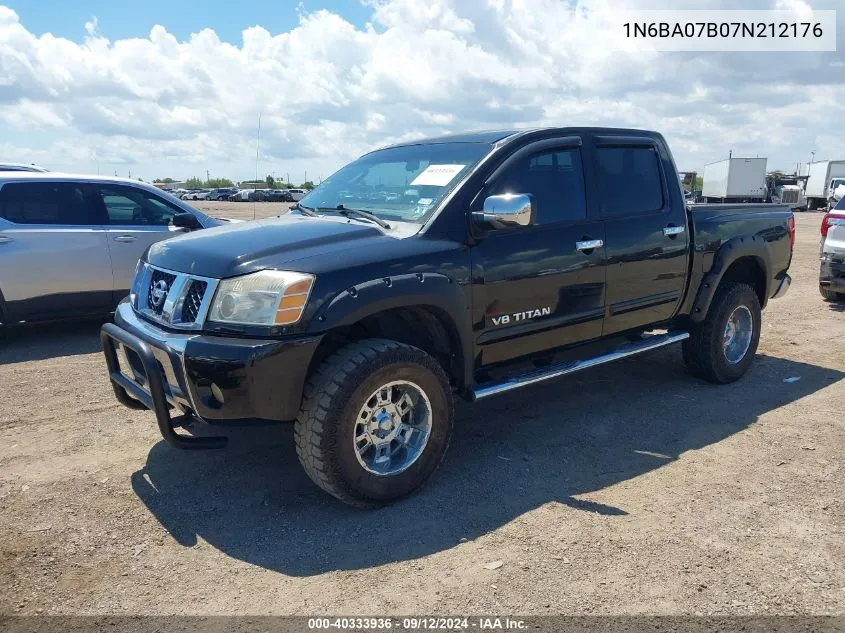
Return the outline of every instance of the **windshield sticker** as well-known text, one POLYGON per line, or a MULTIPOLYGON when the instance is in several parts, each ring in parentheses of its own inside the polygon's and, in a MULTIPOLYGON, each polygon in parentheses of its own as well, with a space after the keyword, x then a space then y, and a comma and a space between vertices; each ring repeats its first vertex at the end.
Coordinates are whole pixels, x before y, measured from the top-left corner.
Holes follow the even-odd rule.
POLYGON ((433 200, 432 198, 420 198, 417 202, 418 205, 423 206, 428 206, 432 204, 433 200))
POLYGON ((464 169, 465 165, 447 164, 432 164, 420 173, 410 184, 414 186, 420 186, 425 185, 442 187, 448 185, 455 177, 460 172, 464 169))

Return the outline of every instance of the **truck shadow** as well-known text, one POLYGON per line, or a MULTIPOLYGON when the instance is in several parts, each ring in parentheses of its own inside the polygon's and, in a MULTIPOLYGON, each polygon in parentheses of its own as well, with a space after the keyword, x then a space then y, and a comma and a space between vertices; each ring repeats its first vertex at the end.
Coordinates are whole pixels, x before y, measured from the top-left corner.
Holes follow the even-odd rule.
POLYGON ((88 318, 76 321, 48 323, 24 326, 12 326, 0 332, 0 365, 42 360, 59 357, 93 353, 101 350, 99 337, 101 325, 111 319, 107 316, 95 318, 88 318))
POLYGON ((682 368, 679 350, 667 349, 458 409, 458 419, 449 452, 439 475, 414 497, 372 512, 348 508, 315 488, 303 473, 295 456, 292 425, 232 430, 228 449, 216 452, 181 452, 161 442, 151 449, 146 465, 132 476, 132 489, 178 543, 190 547, 200 538, 232 557, 289 575, 306 576, 337 570, 361 569, 420 557, 456 546, 462 538, 471 540, 496 529, 524 513, 548 503, 564 504, 577 511, 596 512, 611 517, 628 514, 625 507, 613 507, 575 498, 644 474, 678 459, 684 452, 714 444, 752 425, 761 415, 842 380, 843 372, 769 356, 759 356, 746 378, 730 386, 714 386, 691 379, 682 368), (800 377, 797 382, 783 383, 787 377, 800 377))

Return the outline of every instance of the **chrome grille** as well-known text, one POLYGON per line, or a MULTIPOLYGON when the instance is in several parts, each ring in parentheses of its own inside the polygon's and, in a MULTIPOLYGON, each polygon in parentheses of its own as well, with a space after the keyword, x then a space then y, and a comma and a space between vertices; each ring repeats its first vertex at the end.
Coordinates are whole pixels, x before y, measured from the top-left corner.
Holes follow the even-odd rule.
POLYGON ((799 200, 799 192, 796 190, 785 190, 782 194, 782 203, 797 203, 799 200))
POLYGON ((177 329, 190 330, 200 330, 203 325, 219 280, 160 268, 144 263, 139 268, 133 287, 132 301, 135 310, 149 319, 177 329))
POLYGON ((160 270, 153 270, 150 279, 147 290, 147 307, 156 314, 161 314, 163 310, 168 293, 176 278, 176 275, 160 270))
POLYGON ((182 309, 182 322, 189 323, 195 322, 200 309, 201 303, 207 288, 207 282, 198 280, 193 280, 185 297, 182 309))

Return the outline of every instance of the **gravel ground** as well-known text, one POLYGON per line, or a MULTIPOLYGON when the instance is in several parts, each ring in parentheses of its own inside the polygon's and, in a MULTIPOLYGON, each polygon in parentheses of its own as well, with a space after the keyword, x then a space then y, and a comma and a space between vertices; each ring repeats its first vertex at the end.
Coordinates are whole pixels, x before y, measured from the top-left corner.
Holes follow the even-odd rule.
POLYGON ((239 202, 217 201, 185 201, 193 206, 214 217, 229 218, 243 220, 259 219, 274 216, 286 212, 293 203, 269 202, 239 202))
MULTIPOLYGON (((10 332, 0 347, 0 613, 109 614, 380 614, 391 613, 742 614, 845 613, 845 480, 842 459, 845 442, 845 325, 842 306, 824 303, 817 292, 819 214, 799 214, 792 290, 766 310, 758 358, 746 378, 719 388, 694 380, 684 371, 678 348, 668 348, 459 410, 455 436, 441 473, 420 494, 386 509, 365 512, 347 508, 315 489, 296 461, 291 425, 233 430, 228 450, 182 453, 162 443, 151 413, 126 410, 115 402, 105 375, 96 321, 10 332)), ((252 214, 252 204, 214 203, 214 215, 252 214)), ((258 204, 256 215, 274 215, 282 205, 258 204)))

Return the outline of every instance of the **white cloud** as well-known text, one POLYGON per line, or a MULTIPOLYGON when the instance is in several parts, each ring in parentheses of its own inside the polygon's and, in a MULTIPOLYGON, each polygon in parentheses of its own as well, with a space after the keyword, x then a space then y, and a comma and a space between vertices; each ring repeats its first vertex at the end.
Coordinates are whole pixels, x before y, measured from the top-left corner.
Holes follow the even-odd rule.
MULTIPOLYGON (((262 172, 323 174, 360 153, 396 140, 460 130, 519 126, 595 124, 655 128, 667 135, 681 168, 694 169, 732 150, 736 153, 768 155, 771 167, 792 167, 815 150, 818 157, 840 153, 841 123, 845 118, 845 68, 841 53, 614 53, 598 35, 598 27, 619 8, 678 8, 679 2, 618 0, 365 0, 372 11, 371 23, 360 29, 328 10, 301 14, 297 28, 273 35, 259 25, 245 30, 238 45, 222 41, 212 29, 202 29, 180 42, 163 25, 154 27, 146 38, 110 41, 93 16, 84 26, 87 36, 80 42, 30 32, 13 10, 0 5, 0 150, 4 159, 40 162, 49 167, 87 171, 97 166, 150 176, 186 176, 210 169, 214 174, 245 178, 254 174, 256 123, 262 113, 262 172)), ((805 14, 806 0, 748 0, 742 8, 779 8, 805 14)), ((694 9, 726 5, 718 0, 695 1, 694 9)), ((836 1, 812 3, 813 8, 835 8, 836 1)))

